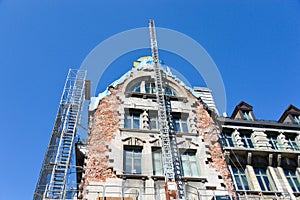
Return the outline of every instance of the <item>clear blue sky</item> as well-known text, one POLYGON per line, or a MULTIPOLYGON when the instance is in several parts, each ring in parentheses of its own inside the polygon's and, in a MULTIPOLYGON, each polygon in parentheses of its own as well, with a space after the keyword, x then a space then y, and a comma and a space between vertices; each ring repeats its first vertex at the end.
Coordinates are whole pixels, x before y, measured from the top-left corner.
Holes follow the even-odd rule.
MULTIPOLYGON (((50 136, 67 71, 69 67, 78 68, 89 52, 100 42, 116 33, 134 28, 147 26, 148 19, 154 19, 157 26, 168 28, 182 32, 193 38, 202 45, 214 60, 223 78, 226 89, 228 114, 230 115, 236 104, 243 100, 254 106, 254 111, 257 118, 277 120, 290 103, 300 107, 299 79, 300 73, 300 2, 295 0, 269 0, 257 1, 249 0, 165 1, 145 1, 141 0, 115 1, 33 0, 24 1, 8 0, 0 0, 0 55, 1 77, 0 82, 2 94, 0 99, 1 111, 0 115, 2 143, 0 149, 2 156, 0 168, 1 174, 0 191, 0 199, 31 199, 34 191, 45 152, 50 136)), ((101 82, 100 90, 130 68, 133 59, 145 52, 141 51, 126 55, 117 60, 101 82)), ((161 57, 168 64, 172 66, 189 78, 191 71, 186 67, 182 71, 183 65, 189 65, 180 58, 169 60, 173 57, 166 52, 162 52, 161 57)), ((202 80, 196 78, 190 81, 194 85, 203 85, 202 80)))

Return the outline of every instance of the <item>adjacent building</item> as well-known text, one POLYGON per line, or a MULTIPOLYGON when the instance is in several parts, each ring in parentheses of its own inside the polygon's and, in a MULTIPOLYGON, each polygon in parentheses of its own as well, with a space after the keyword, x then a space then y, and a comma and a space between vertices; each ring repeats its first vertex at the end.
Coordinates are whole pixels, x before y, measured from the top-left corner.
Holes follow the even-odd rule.
POLYGON ((256 119, 252 106, 244 102, 240 102, 236 107, 230 117, 220 117, 218 118, 222 131, 220 137, 227 164, 232 176, 236 193, 239 199, 299 199, 300 193, 300 134, 300 110, 291 104, 284 112, 278 121, 269 121, 256 119))

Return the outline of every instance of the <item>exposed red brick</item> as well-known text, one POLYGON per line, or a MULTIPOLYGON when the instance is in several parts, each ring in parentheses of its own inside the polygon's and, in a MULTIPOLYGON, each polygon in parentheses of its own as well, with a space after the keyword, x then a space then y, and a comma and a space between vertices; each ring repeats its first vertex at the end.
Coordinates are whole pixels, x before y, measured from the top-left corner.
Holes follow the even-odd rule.
POLYGON ((108 178, 116 178, 116 176, 113 172, 113 169, 108 168, 108 144, 114 139, 114 135, 119 129, 119 116, 118 109, 121 103, 115 94, 121 91, 121 86, 118 91, 110 88, 112 94, 102 99, 100 103, 93 116, 93 121, 92 128, 89 134, 88 139, 88 155, 86 166, 86 177, 85 184, 90 184, 88 183, 95 182, 104 181, 108 178))
POLYGON ((198 105, 197 105, 195 110, 197 117, 197 123, 199 134, 203 136, 204 141, 208 143, 209 145, 210 153, 212 160, 209 164, 212 167, 221 175, 224 181, 226 188, 224 189, 231 191, 234 196, 234 188, 233 183, 225 158, 224 153, 218 140, 218 128, 214 121, 205 108, 203 104, 199 101, 198 100, 198 105))

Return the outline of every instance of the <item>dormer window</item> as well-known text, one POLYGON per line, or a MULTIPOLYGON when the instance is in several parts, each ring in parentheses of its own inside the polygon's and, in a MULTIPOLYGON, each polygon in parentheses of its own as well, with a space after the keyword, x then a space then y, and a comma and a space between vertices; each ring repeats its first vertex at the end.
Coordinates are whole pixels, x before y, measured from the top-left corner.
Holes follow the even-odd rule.
POLYGON ((251 121, 255 121, 256 120, 255 116, 253 112, 253 107, 250 105, 244 102, 242 102, 236 106, 231 116, 232 119, 243 120, 251 121))
POLYGON ((293 118, 295 122, 296 123, 300 125, 300 116, 298 115, 294 115, 293 118))
POLYGON ((282 116, 280 118, 278 122, 280 123, 289 124, 296 124, 300 125, 300 109, 299 109, 296 107, 292 105, 290 105, 284 112, 282 116))
POLYGON ((242 111, 244 120, 253 121, 253 119, 250 112, 248 111, 242 111))

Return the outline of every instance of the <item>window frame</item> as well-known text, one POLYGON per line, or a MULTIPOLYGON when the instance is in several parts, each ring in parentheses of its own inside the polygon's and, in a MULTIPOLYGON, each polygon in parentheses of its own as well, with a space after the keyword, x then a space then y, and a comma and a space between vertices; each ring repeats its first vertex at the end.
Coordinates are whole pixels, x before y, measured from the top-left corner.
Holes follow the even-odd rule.
POLYGON ((228 132, 223 132, 221 136, 222 136, 221 141, 222 139, 222 144, 226 147, 234 147, 235 145, 234 140, 233 142, 232 134, 228 132))
POLYGON ((244 120, 250 121, 254 121, 253 117, 251 113, 251 111, 242 111, 242 115, 244 120))
POLYGON ((254 148, 254 146, 253 142, 251 138, 251 133, 240 133, 241 141, 242 141, 244 145, 242 145, 246 148, 254 148))
POLYGON ((244 169, 241 166, 237 167, 235 166, 238 164, 234 163, 236 164, 231 164, 230 167, 232 175, 232 176, 234 179, 234 183, 237 190, 250 190, 250 185, 249 185, 247 176, 244 169), (242 185, 238 185, 239 182, 242 185))
POLYGON ((189 132, 188 125, 188 115, 183 113, 172 113, 173 123, 174 128, 174 132, 188 133, 189 132))
POLYGON ((291 150, 295 151, 299 151, 300 149, 296 142, 296 136, 292 136, 286 135, 285 137, 288 142, 289 146, 291 149, 291 150))
POLYGON ((296 124, 300 125, 300 115, 293 115, 293 120, 294 120, 296 124))
POLYGON ((125 110, 124 123, 124 127, 128 129, 141 129, 141 116, 142 112, 143 111, 134 109, 130 109, 126 111, 125 110))
POLYGON ((126 174, 142 174, 142 160, 143 158, 142 153, 143 149, 141 146, 125 145, 123 147, 123 173, 126 174), (127 154, 127 152, 131 153, 131 163, 130 162, 129 165, 126 164, 130 161, 130 158, 128 158, 129 154, 127 154), (128 166, 131 166, 130 167, 130 169, 127 169, 128 166), (140 169, 137 168, 139 167, 140 169), (138 158, 140 159, 137 159, 138 158), (138 171, 139 170, 141 171, 138 171))
POLYGON ((153 175, 158 176, 164 176, 163 166, 162 153, 162 149, 159 147, 152 147, 152 163, 153 175))
POLYGON ((267 135, 267 140, 268 138, 269 144, 270 144, 272 149, 277 150, 281 149, 280 148, 280 146, 278 140, 278 135, 267 135))
POLYGON ((198 167, 197 151, 195 150, 187 149, 189 150, 181 151, 180 154, 180 158, 182 169, 183 176, 188 177, 200 177, 200 171, 198 167), (188 171, 184 170, 187 169, 188 171), (183 159, 186 158, 188 159, 183 159))
POLYGON ((299 193, 300 191, 300 184, 299 179, 296 173, 296 170, 294 169, 283 169, 285 175, 288 181, 291 188, 292 188, 293 192, 295 192, 299 193), (298 183, 298 187, 297 185, 298 183))
POLYGON ((159 130, 160 126, 159 125, 158 112, 156 111, 149 111, 148 119, 149 125, 149 130, 159 130))
POLYGON ((263 167, 253 167, 254 171, 255 174, 261 189, 261 191, 265 192, 274 191, 274 186, 272 180, 268 174, 267 172, 267 168, 263 167))

